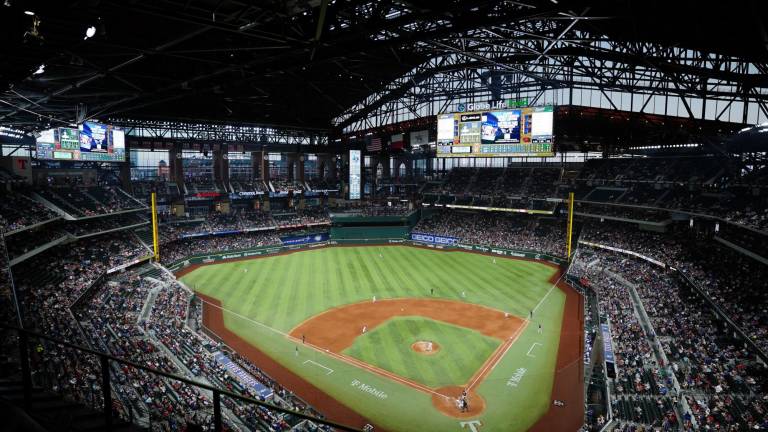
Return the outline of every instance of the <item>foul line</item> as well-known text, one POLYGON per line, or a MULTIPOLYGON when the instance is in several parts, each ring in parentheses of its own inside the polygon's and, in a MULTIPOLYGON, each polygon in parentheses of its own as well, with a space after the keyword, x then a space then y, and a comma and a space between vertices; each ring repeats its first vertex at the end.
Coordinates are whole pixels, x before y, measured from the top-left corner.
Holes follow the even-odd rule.
POLYGON ((262 327, 272 331, 283 336, 290 337, 289 335, 281 331, 242 315, 238 313, 228 309, 224 308, 209 301, 204 299, 198 295, 197 298, 201 300, 201 302, 236 316, 240 318, 262 327))
POLYGON ((315 365, 328 371, 329 372, 325 374, 328 375, 333 374, 334 370, 323 365, 319 363, 312 360, 307 360, 302 364, 305 364, 310 363, 315 365))
POLYGON ((543 345, 540 343, 536 342, 535 341, 529 349, 526 355, 530 357, 536 357, 533 355, 531 355, 531 352, 535 346, 539 345, 543 345))
POLYGON ((467 387, 467 392, 484 377, 486 373, 490 373, 495 367, 504 357, 508 351, 514 344, 521 334, 523 330, 527 327, 530 322, 531 321, 525 320, 523 325, 521 325, 513 335, 505 343, 500 346, 488 360, 481 370, 473 378, 473 379, 467 387))
POLYGON ((538 308, 542 305, 545 300, 550 294, 554 288, 558 285, 564 276, 565 276, 566 272, 561 272, 561 274, 555 282, 550 288, 547 292, 540 300, 536 306, 532 309, 532 312, 536 312, 538 308))

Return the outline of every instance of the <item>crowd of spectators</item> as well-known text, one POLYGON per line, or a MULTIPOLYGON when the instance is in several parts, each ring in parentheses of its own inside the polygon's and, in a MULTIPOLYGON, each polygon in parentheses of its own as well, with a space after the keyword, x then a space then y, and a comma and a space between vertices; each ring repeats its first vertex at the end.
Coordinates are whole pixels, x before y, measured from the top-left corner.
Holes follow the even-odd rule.
POLYGON ((62 229, 76 237, 91 235, 106 231, 144 224, 149 224, 149 215, 141 212, 132 212, 130 213, 124 213, 92 219, 69 221, 59 224, 62 229))
MULTIPOLYGON (((131 236, 122 234, 114 236, 95 238, 90 241, 52 248, 14 267, 13 272, 20 309, 26 328, 38 331, 52 337, 80 345, 89 345, 68 310, 87 288, 104 274, 108 269, 125 263, 146 254, 146 249, 133 240, 131 236)), ((96 406, 102 403, 99 387, 99 368, 96 359, 58 345, 37 341, 33 363, 33 378, 38 385, 44 385, 85 405, 96 406)))
POLYGON ((187 190, 187 193, 194 194, 212 192, 217 193, 223 191, 223 187, 220 183, 216 182, 208 175, 191 175, 187 173, 185 176, 185 186, 187 190))
POLYGON ((414 228, 414 232, 424 233, 457 238, 463 243, 533 251, 546 253, 558 256, 564 255, 563 244, 565 225, 562 220, 530 217, 523 215, 519 215, 491 212, 467 212, 444 210, 422 219, 414 228))
MULTIPOLYGON (((200 380, 242 395, 263 400, 251 387, 241 382, 216 361, 214 354, 222 349, 220 345, 187 326, 188 308, 193 296, 170 276, 162 272, 153 279, 142 279, 138 271, 130 271, 99 285, 89 300, 76 310, 76 315, 94 345, 115 355, 161 371, 200 380)), ((209 425, 212 412, 211 395, 194 387, 133 368, 117 366, 111 369, 117 383, 133 383, 117 387, 118 394, 142 419, 145 415, 155 430, 178 430, 188 424, 209 425)), ((297 422, 294 418, 223 397, 225 419, 232 425, 253 430, 287 431, 297 422)), ((304 404, 291 398, 278 398, 268 400, 290 410, 308 410, 304 404)))
POLYGON ((281 179, 270 179, 269 182, 274 192, 282 192, 286 193, 292 191, 303 191, 304 188, 299 181, 292 181, 281 179))
POLYGON ((333 179, 316 177, 316 178, 307 179, 306 182, 309 187, 311 191, 339 191, 339 185, 337 181, 333 179))
POLYGON ((404 216, 412 211, 408 201, 399 201, 381 202, 377 203, 369 202, 362 203, 337 209, 332 209, 330 213, 339 213, 351 215, 368 216, 404 216))
MULTIPOLYGON (((149 265, 105 276, 107 270, 147 254, 147 249, 126 232, 111 237, 101 236, 85 239, 64 247, 55 247, 20 264, 14 271, 23 316, 28 328, 68 342, 91 347, 161 371, 201 379, 219 387, 247 396, 264 399, 217 363, 213 355, 223 347, 187 326, 188 306, 194 297, 168 274, 153 269, 153 279, 144 279, 142 274, 149 265)), ((114 409, 120 416, 161 431, 180 430, 191 424, 210 426, 212 411, 210 395, 191 386, 112 362, 110 371, 113 384, 114 409)), ((77 402, 97 408, 103 403, 100 386, 100 366, 97 358, 57 345, 36 340, 32 363, 34 384, 45 386, 77 402)), ((291 415, 280 415, 265 409, 224 398, 225 420, 240 429, 284 431, 290 429, 303 420, 291 415)), ((305 413, 318 414, 309 407, 262 373, 246 359, 236 356, 235 361, 276 394, 269 401, 284 408, 305 413)), ((269 236, 255 236, 239 240, 248 245, 263 244, 269 236)), ((239 247, 229 238, 224 246, 217 237, 216 246, 227 250, 239 247)), ((203 239, 204 246, 196 246, 201 250, 211 250, 212 241, 203 239)), ((273 237, 268 242, 280 241, 273 237)))
POLYGON ((456 204, 469 204, 489 206, 493 203, 514 198, 545 198, 554 196, 556 187, 561 177, 561 169, 554 167, 516 167, 470 168, 458 167, 452 169, 442 183, 428 183, 425 187, 423 193, 427 194, 452 195, 456 204))
MULTIPOLYGON (((663 157, 659 158, 617 158, 595 159, 586 162, 576 179, 562 183, 561 195, 571 191, 576 192, 577 199, 654 207, 709 215, 764 231, 768 230, 768 195, 763 187, 766 183, 765 169, 746 174, 731 174, 723 161, 713 157, 663 157)), ((638 209, 626 208, 623 213, 636 219, 659 220, 651 214, 638 209)), ((610 215, 623 212, 617 208, 605 206, 600 209, 610 215)), ((665 212, 659 212, 658 216, 664 216, 665 212)))
POLYGON ((274 230, 280 228, 284 228, 304 226, 311 224, 329 224, 330 220, 326 209, 319 207, 311 207, 303 209, 294 209, 282 211, 233 210, 229 213, 209 213, 203 217, 191 218, 176 218, 168 216, 164 218, 159 227, 161 239, 163 243, 174 241, 193 234, 257 230, 274 230))
MULTIPOLYGON (((639 321, 629 289, 610 277, 606 272, 605 263, 598 263, 594 253, 580 250, 569 272, 580 279, 597 297, 599 312, 609 325, 615 359, 615 378, 611 381, 612 395, 610 402, 615 419, 628 422, 634 426, 642 426, 646 428, 663 428, 663 430, 677 430, 677 417, 670 394, 671 382, 666 370, 658 359, 649 340, 653 337, 639 321)), ((597 418, 591 416, 588 420, 587 430, 596 430, 603 425, 597 422, 597 418)))
POLYGON ((695 283, 742 328, 761 349, 768 352, 768 310, 764 305, 768 304, 768 294, 764 289, 764 282, 768 276, 768 266, 719 243, 709 236, 700 232, 686 228, 667 234, 642 231, 621 223, 604 222, 593 224, 582 233, 582 239, 636 252, 682 270, 695 283))
POLYGON ((242 231, 251 229, 268 228, 274 228, 276 225, 270 213, 265 211, 236 210, 229 213, 210 213, 203 217, 197 218, 181 218, 165 217, 159 227, 161 238, 164 242, 178 239, 186 235, 198 233, 208 233, 232 231, 242 231))
POLYGON ((8 254, 11 259, 18 258, 32 251, 38 253, 44 249, 38 249, 58 240, 64 242, 80 237, 97 235, 112 230, 116 231, 130 227, 150 224, 147 217, 139 212, 123 213, 96 218, 68 221, 62 219, 52 223, 34 227, 28 230, 13 233, 6 236, 6 245, 8 254))
POLYGON ((247 176, 234 176, 230 178, 230 185, 234 193, 247 192, 264 192, 266 189, 264 182, 260 179, 247 176))
POLYGON ((58 215, 40 203, 21 193, 7 191, 0 194, 0 229, 4 232, 13 231, 55 218, 58 215))
POLYGON ((196 238, 182 239, 170 242, 163 245, 161 259, 164 264, 172 263, 188 256, 200 254, 242 250, 271 245, 277 245, 281 244, 280 239, 274 231, 265 231, 261 232, 253 232, 238 234, 214 236, 208 236, 196 238))
POLYGON ((665 210, 649 209, 633 207, 628 207, 606 204, 589 203, 581 202, 577 202, 574 207, 574 211, 578 214, 586 214, 610 216, 619 218, 658 222, 671 219, 670 212, 665 210))
POLYGON ((97 186, 91 187, 71 186, 57 186, 36 190, 42 197, 65 212, 75 217, 82 217, 93 216, 141 208, 142 206, 137 200, 115 187, 111 186, 97 186))
POLYGON ((58 239, 66 239, 68 235, 67 232, 55 226, 43 226, 39 228, 26 231, 20 232, 10 236, 6 237, 6 246, 8 255, 10 259, 17 258, 58 239))
MULTIPOLYGON (((620 224, 611 224, 598 229, 590 227, 581 234, 590 241, 635 252, 677 267, 683 273, 677 273, 666 268, 626 254, 581 246, 579 260, 600 259, 596 268, 609 269, 634 285, 639 300, 650 321, 650 334, 636 335, 635 340, 656 341, 670 363, 658 368, 668 395, 673 383, 670 378, 675 377, 689 410, 681 413, 684 427, 690 427, 692 419, 704 430, 730 430, 765 429, 768 425, 768 369, 755 359, 756 353, 741 341, 733 338, 733 332, 681 274, 686 275, 704 288, 705 292, 737 322, 759 346, 764 347, 765 332, 755 314, 765 303, 753 296, 760 291, 751 280, 761 281, 764 269, 746 262, 739 263, 740 258, 715 244, 686 246, 682 238, 621 228, 620 224), (729 268, 729 279, 716 270, 729 268)), ((630 311, 631 298, 626 295, 627 286, 601 274, 587 274, 601 299, 601 305, 619 295, 627 299, 625 310, 630 311)), ((616 332, 615 327, 635 327, 637 313, 627 316, 616 315, 614 306, 608 310, 614 332, 613 337, 618 359, 624 331, 616 332)), ((671 391, 673 405, 681 411, 677 394, 671 391)), ((583 274, 583 265, 575 265, 571 270, 583 274)), ((635 346, 630 352, 644 353, 644 349, 635 346)), ((623 408, 614 401, 614 410, 623 408)))
POLYGON ((310 207, 302 209, 295 209, 282 211, 276 210, 271 213, 273 217, 276 225, 281 228, 304 226, 310 224, 329 224, 330 222, 328 211, 322 207, 310 207))

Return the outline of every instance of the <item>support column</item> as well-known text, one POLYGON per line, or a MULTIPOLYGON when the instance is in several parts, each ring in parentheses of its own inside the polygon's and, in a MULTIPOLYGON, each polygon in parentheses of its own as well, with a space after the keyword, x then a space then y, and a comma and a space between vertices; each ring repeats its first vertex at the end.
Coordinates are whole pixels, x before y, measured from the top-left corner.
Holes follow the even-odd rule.
POLYGON ((391 176, 391 161, 390 156, 386 154, 382 154, 379 159, 381 164, 382 164, 382 171, 383 171, 382 175, 383 179, 391 176))
POLYGON ((222 155, 221 156, 221 179, 225 186, 225 188, 229 186, 230 181, 229 158, 229 146, 223 143, 221 150, 222 155))
POLYGON ((120 165, 120 170, 119 175, 121 186, 123 190, 129 193, 133 193, 131 180, 130 157, 130 152, 126 152, 126 161, 120 165))
POLYGON ((174 143, 172 147, 169 151, 169 159, 170 181, 175 182, 178 184, 183 184, 184 180, 184 175, 182 159, 182 145, 179 143, 174 143))
POLYGON ((327 178, 332 179, 330 180, 338 181, 339 179, 337 165, 336 155, 330 154, 329 153, 327 163, 327 178))
POLYGON ((221 185, 226 189, 229 183, 228 149, 226 145, 215 145, 213 152, 213 168, 214 180, 216 183, 221 185))
POLYGON ((250 152, 250 159, 252 174, 252 180, 257 180, 262 179, 262 165, 261 152, 250 152))
POLYGON ((216 184, 223 184, 222 171, 222 163, 221 165, 222 157, 222 153, 220 145, 216 145, 212 153, 213 161, 213 179, 216 184))
POLYGON ((294 153, 287 153, 286 157, 288 169, 288 180, 292 182, 298 181, 298 176, 296 175, 299 159, 298 154, 294 153))
POLYGON ((258 152, 260 161, 261 171, 260 169, 261 175, 261 180, 265 182, 269 181, 269 165, 266 159, 267 155, 266 151, 262 150, 261 152, 258 152))
POLYGON ((302 183, 303 184, 305 180, 305 160, 306 156, 302 154, 301 154, 298 159, 298 181, 302 183))

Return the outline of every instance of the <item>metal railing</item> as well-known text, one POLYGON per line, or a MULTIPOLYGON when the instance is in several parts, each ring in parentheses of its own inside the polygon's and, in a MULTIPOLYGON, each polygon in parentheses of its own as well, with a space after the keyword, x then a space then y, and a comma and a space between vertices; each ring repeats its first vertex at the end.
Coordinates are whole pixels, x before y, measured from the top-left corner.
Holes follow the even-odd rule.
POLYGON ((219 432, 224 430, 221 402, 222 397, 230 398, 248 404, 252 404, 270 411, 292 416, 330 427, 335 430, 346 431, 360 431, 360 429, 308 415, 254 399, 183 377, 145 366, 82 346, 64 341, 32 331, 5 324, 0 324, 0 328, 18 334, 18 342, 19 358, 23 391, 23 408, 29 412, 32 408, 32 395, 33 391, 32 372, 30 357, 30 338, 37 338, 78 351, 84 355, 92 355, 98 357, 100 364, 101 372, 100 376, 101 384, 100 390, 103 398, 103 418, 106 430, 110 430, 113 424, 112 379, 110 373, 110 365, 114 363, 141 370, 145 372, 201 389, 207 390, 212 394, 213 412, 213 431, 219 432))

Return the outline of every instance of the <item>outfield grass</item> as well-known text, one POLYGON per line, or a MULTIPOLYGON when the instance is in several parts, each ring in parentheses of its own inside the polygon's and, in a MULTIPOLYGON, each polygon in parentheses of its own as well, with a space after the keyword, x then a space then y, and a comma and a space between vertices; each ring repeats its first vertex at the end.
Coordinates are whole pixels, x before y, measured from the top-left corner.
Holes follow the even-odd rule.
POLYGON ((434 388, 452 385, 462 385, 467 383, 471 377, 481 366, 501 343, 498 339, 486 336, 476 331, 421 317, 396 317, 357 338, 353 345, 343 352, 373 365, 434 388), (411 345, 418 341, 431 341, 440 345, 440 350, 433 354, 427 355, 413 351, 411 345))
MULTIPOLYGON (((484 424, 482 431, 524 431, 549 409, 565 295, 548 282, 556 269, 538 262, 497 258, 495 265, 491 256, 460 252, 448 252, 401 246, 367 247, 338 247, 310 250, 284 255, 205 266, 185 275, 182 280, 188 287, 221 301, 224 312, 224 323, 231 330, 331 396, 385 428, 400 431, 427 431, 460 430, 457 419, 445 416, 433 408, 430 396, 397 382, 316 351, 288 339, 285 334, 305 320, 332 307, 378 298, 442 298, 478 304, 509 312, 524 318, 539 305, 532 323, 520 334, 519 339, 477 389, 486 401, 486 410, 479 418, 484 424), (350 383, 358 380, 388 395, 384 400, 356 390, 350 383), (526 371, 516 386, 507 385, 509 378, 522 368, 526 371), (539 335, 536 329, 540 321, 545 330, 539 335), (331 374, 319 366, 333 370, 331 374)), ((376 351, 373 343, 353 349, 376 351)), ((422 379, 431 379, 426 368, 421 371, 422 379)))

